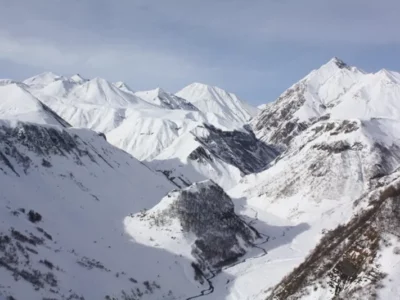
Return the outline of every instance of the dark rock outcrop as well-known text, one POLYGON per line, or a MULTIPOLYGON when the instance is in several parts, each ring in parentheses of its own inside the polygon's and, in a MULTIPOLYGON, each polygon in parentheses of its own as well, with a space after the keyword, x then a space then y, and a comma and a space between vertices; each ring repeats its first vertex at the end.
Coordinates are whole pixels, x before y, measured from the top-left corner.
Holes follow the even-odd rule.
POLYGON ((268 164, 276 158, 280 153, 277 148, 270 146, 259 140, 256 137, 252 131, 248 126, 245 126, 244 131, 223 131, 211 125, 204 124, 204 128, 209 132, 206 136, 195 136, 196 140, 203 146, 198 148, 190 154, 189 159, 196 160, 207 159, 212 161, 211 156, 203 149, 205 149, 214 156, 227 163, 236 167, 244 174, 249 174, 259 172, 267 168, 268 164))

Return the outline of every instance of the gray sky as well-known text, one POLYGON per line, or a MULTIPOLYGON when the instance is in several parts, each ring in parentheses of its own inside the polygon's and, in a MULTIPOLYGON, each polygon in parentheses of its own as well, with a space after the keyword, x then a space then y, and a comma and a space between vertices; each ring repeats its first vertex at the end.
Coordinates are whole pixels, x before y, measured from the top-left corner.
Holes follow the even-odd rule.
POLYGON ((189 83, 196 81, 219 86, 233 92, 253 104, 265 103, 273 100, 293 83, 334 56, 368 71, 376 71, 382 68, 400 70, 400 0, 171 0, 0 0, 0 77, 5 78, 23 79, 44 71, 52 71, 59 74, 70 75, 77 73, 89 78, 98 76, 113 81, 123 80, 136 90, 150 89, 160 86, 174 93, 189 83))

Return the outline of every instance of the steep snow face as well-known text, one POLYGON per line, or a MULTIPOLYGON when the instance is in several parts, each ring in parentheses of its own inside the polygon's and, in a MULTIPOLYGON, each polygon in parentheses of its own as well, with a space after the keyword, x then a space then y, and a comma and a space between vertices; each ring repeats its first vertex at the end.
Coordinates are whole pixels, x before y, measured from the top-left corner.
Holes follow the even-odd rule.
POLYGON ((44 124, 59 125, 66 127, 70 125, 57 115, 48 107, 42 103, 24 88, 24 84, 11 83, 0 87, 0 118, 3 119, 13 120, 17 119, 23 121, 44 124))
POLYGON ((195 259, 200 269, 204 272, 217 271, 227 264, 231 264, 247 252, 245 251, 252 246, 259 236, 257 232, 246 224, 234 211, 234 205, 232 201, 222 188, 211 181, 203 181, 192 185, 187 188, 170 192, 160 203, 150 210, 135 215, 125 220, 128 232, 137 240, 147 245, 153 245, 158 244, 162 247, 174 253, 186 256, 190 259, 195 259), (144 234, 145 228, 151 229, 144 234), (149 233, 153 239, 148 239, 149 233))
POLYGON ((214 113, 222 117, 236 122, 239 124, 244 124, 250 119, 258 113, 258 109, 241 100, 235 95, 220 88, 198 83, 193 83, 176 93, 176 95, 189 101, 190 102, 203 112, 209 112, 214 113))
POLYGON ((160 88, 148 91, 139 91, 134 94, 139 97, 152 104, 168 109, 180 109, 192 111, 199 111, 194 105, 182 98, 172 94, 166 92, 160 88))
MULTIPOLYGON (((157 175, 126 153, 108 144, 105 139, 92 131, 80 129, 62 129, 58 127, 0 121, 0 220, 0 298, 27 299, 38 299, 59 297, 64 299, 139 299, 185 299, 200 293, 202 285, 194 280, 195 273, 189 260, 158 248, 148 247, 133 240, 129 229, 124 227, 124 220, 130 215, 155 205, 172 187, 164 177, 157 175)), ((149 234, 140 229, 143 234, 150 238, 149 234)))

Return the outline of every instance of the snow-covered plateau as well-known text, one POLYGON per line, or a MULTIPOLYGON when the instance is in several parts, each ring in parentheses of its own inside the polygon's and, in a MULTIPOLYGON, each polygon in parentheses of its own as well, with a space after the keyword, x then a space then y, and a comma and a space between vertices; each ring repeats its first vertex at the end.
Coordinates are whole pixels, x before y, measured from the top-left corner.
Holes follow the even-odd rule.
POLYGON ((202 299, 251 300, 400 299, 400 73, 384 70, 369 74, 334 57, 289 88, 277 100, 254 107, 233 94, 217 87, 194 83, 173 94, 159 87, 149 91, 132 90, 124 81, 112 83, 102 78, 87 79, 80 75, 63 76, 48 72, 21 81, 0 79, 0 300, 90 299, 121 300, 202 299))

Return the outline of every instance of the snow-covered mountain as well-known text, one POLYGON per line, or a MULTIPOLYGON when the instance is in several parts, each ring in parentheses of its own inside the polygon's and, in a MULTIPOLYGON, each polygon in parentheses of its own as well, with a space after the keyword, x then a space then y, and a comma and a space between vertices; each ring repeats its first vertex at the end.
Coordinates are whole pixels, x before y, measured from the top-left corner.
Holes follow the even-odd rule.
POLYGON ((240 123, 247 122, 258 113, 258 109, 248 104, 240 99, 235 95, 220 88, 199 83, 193 83, 180 90, 176 95, 187 100, 203 112, 208 112, 213 113, 221 117, 240 123))
POLYGON ((68 77, 45 73, 21 83, 3 79, 0 84, 0 194, 1 215, 0 234, 0 298, 10 296, 16 299, 68 298, 103 299, 231 299, 398 299, 400 275, 397 269, 398 253, 400 138, 400 73, 385 70, 369 74, 334 58, 293 85, 274 102, 261 106, 259 113, 232 94, 215 87, 194 83, 174 95, 158 89, 146 92, 135 92, 123 83, 111 83, 99 78, 68 77))
MULTIPOLYGON (((133 92, 127 85, 122 82, 112 84, 101 78, 86 80, 80 77, 73 80, 54 75, 40 75, 34 80, 27 80, 28 89, 44 103, 49 106, 75 127, 88 128, 104 133, 112 144, 128 152, 138 159, 144 161, 158 160, 157 155, 163 157, 163 162, 168 159, 167 166, 159 166, 156 170, 172 172, 185 164, 185 174, 179 174, 189 184, 197 180, 212 179, 219 183, 230 187, 238 182, 242 173, 233 162, 234 159, 229 162, 208 162, 200 167, 193 169, 191 164, 187 163, 188 157, 193 150, 190 145, 196 144, 192 131, 203 124, 209 124, 226 131, 240 130, 245 122, 234 119, 230 119, 229 114, 221 116, 213 112, 201 111, 189 102, 182 98, 159 89, 142 92, 133 92), (179 152, 189 152, 183 156, 177 153, 174 145, 180 144, 179 152), (45 78, 43 84, 38 84, 41 77, 45 78), (183 139, 187 145, 182 148, 183 139)), ((244 102, 239 101, 235 95, 218 90, 223 95, 229 95, 227 103, 240 103, 245 106, 244 102)), ((254 150, 259 154, 260 150, 254 148, 254 142, 252 150, 246 149, 249 153, 254 150)), ((272 159, 268 159, 262 166, 266 164, 272 159)), ((261 147, 262 143, 256 146, 261 147)), ((215 157, 216 161, 220 159, 215 157)))
POLYGON ((374 117, 378 117, 396 119, 400 119, 400 108, 398 101, 400 94, 400 73, 383 70, 376 73, 366 73, 356 68, 348 65, 339 59, 334 58, 320 68, 312 72, 282 94, 274 103, 269 105, 252 121, 252 125, 258 137, 268 142, 276 144, 287 145, 292 138, 320 119, 346 119, 353 118, 368 119, 374 117))

